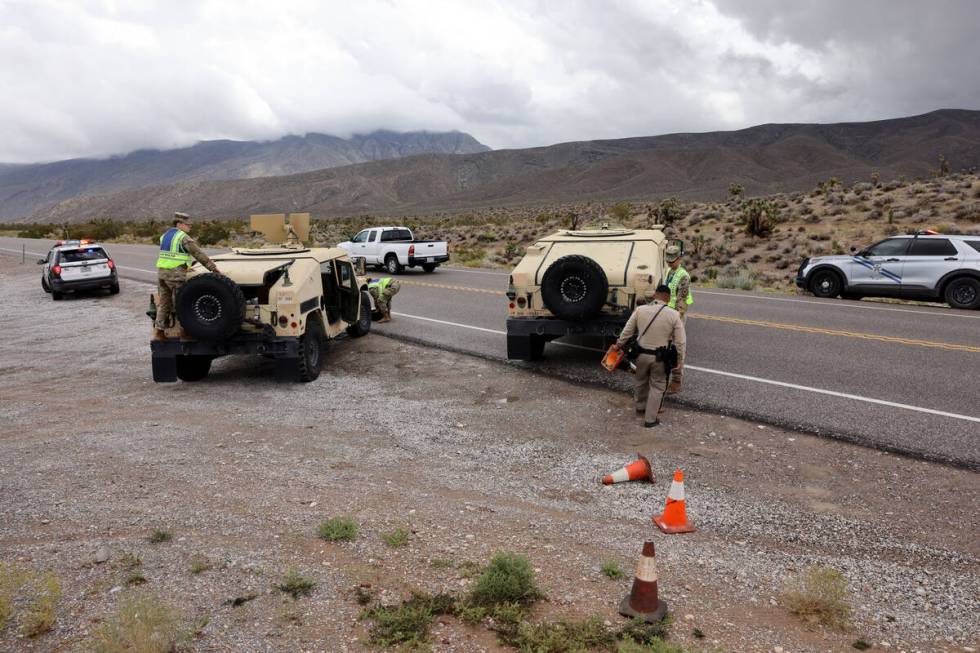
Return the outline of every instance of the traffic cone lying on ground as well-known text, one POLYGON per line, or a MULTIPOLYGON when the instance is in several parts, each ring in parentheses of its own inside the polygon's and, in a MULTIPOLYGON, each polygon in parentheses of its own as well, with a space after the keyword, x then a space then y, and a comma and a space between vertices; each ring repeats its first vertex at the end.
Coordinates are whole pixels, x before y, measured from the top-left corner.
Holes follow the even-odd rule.
POLYGON ((685 496, 683 476, 683 470, 677 469, 666 500, 665 510, 662 514, 653 516, 653 521, 663 533, 672 534, 693 532, 697 529, 687 520, 685 502, 685 496))
POLYGON ((622 601, 619 608, 619 613, 630 618, 640 619, 648 623, 656 623, 662 621, 667 612, 667 605, 658 597, 657 570, 655 560, 655 550, 653 542, 646 541, 643 546, 641 556, 638 562, 631 592, 622 601))
POLYGON ((606 485, 628 481, 641 480, 647 480, 654 483, 655 478, 650 464, 648 459, 638 453, 638 459, 632 463, 623 467, 616 471, 603 477, 602 483, 606 485))

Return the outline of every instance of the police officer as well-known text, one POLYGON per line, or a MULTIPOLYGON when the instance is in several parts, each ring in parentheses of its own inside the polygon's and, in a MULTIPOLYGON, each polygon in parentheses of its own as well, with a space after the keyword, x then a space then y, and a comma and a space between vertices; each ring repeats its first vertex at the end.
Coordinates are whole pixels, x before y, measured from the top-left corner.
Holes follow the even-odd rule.
POLYGON ((186 280, 186 272, 192 264, 192 257, 213 273, 220 274, 214 262, 201 250, 200 246, 188 235, 193 225, 187 213, 175 212, 173 226, 160 237, 160 249, 156 265, 158 270, 158 289, 159 297, 153 340, 162 340, 166 338, 165 330, 169 325, 174 309, 176 293, 179 288, 186 280))
POLYGON ((634 334, 639 334, 638 343, 643 350, 636 361, 635 386, 635 407, 637 414, 644 414, 644 427, 653 427, 659 424, 658 414, 662 409, 663 398, 666 392, 669 373, 662 362, 653 352, 672 343, 677 348, 677 363, 672 371, 680 371, 683 365, 686 345, 686 338, 684 325, 677 311, 668 306, 672 290, 662 283, 653 293, 649 289, 644 296, 648 303, 640 306, 633 312, 614 346, 620 350, 634 334))
POLYGON ((389 277, 378 280, 369 279, 368 290, 372 297, 378 310, 382 312, 383 316, 378 322, 382 323, 391 321, 391 298, 400 291, 400 282, 389 277))
MULTIPOLYGON (((671 245, 666 248, 665 256, 670 268, 666 277, 666 284, 670 290, 669 307, 677 310, 682 321, 686 326, 686 316, 688 308, 694 303, 690 288, 690 274, 681 265, 681 248, 677 245, 671 245)), ((667 390, 667 394, 675 394, 681 390, 682 374, 680 370, 672 374, 670 384, 667 390)))

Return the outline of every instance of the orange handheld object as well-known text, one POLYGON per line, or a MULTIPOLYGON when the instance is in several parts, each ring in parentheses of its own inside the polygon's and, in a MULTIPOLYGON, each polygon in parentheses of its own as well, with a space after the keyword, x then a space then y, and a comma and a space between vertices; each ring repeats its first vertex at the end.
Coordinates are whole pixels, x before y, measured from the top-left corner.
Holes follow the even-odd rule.
POLYGON ((616 369, 624 356, 624 351, 620 349, 615 349, 614 346, 610 346, 602 360, 602 366, 607 370, 612 371, 616 369))

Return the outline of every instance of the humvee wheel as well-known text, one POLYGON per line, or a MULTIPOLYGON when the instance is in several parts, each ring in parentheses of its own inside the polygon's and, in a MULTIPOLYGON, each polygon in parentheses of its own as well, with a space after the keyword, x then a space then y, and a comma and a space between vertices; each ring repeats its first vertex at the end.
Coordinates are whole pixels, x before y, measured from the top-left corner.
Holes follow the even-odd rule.
POLYGON ((358 321, 347 328, 347 332, 350 336, 355 338, 364 336, 370 332, 372 320, 372 312, 369 293, 362 291, 359 312, 358 321))
POLYGON ((195 382, 206 378, 210 370, 212 359, 210 356, 193 355, 178 355, 176 358, 176 374, 179 379, 186 382, 195 382))
POLYGON ((569 255, 558 259, 545 271, 541 285, 541 293, 544 304, 556 317, 571 321, 579 321, 591 318, 598 314, 605 304, 608 294, 608 280, 601 266, 594 260, 585 256, 569 255))
POLYGON ((299 358, 295 360, 295 376, 301 382, 310 382, 318 378, 321 369, 323 350, 323 340, 316 330, 317 325, 312 320, 307 323, 307 329, 299 339, 299 358))
POLYGON ((399 262, 395 254, 389 254, 385 260, 384 266, 387 271, 391 274, 398 274, 402 272, 403 268, 399 262))
POLYGON ((244 319, 245 301, 241 288, 231 278, 211 273, 194 276, 181 286, 176 297, 176 312, 180 324, 191 337, 207 341, 220 340, 232 335, 238 331, 244 319))

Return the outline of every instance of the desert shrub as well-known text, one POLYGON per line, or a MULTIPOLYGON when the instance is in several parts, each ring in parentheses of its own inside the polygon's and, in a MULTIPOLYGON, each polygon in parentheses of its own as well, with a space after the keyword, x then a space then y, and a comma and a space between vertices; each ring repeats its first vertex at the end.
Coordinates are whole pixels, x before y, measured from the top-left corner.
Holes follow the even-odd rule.
POLYGON ((614 580, 623 578, 625 574, 622 569, 620 564, 617 560, 610 559, 603 561, 600 570, 601 573, 608 578, 614 580))
POLYGON ((741 200, 744 195, 744 187, 740 184, 734 183, 730 183, 728 189, 728 194, 731 199, 736 201, 741 200))
POLYGON ((488 607, 504 603, 529 604, 544 596, 535 583, 534 572, 527 557, 519 554, 503 552, 495 555, 476 581, 470 595, 471 604, 488 607))
POLYGON ((410 599, 394 607, 379 606, 371 610, 365 611, 362 616, 373 620, 369 635, 371 643, 381 647, 400 646, 406 649, 423 649, 428 647, 431 624, 435 616, 456 613, 456 603, 454 597, 444 594, 433 596, 416 592, 410 599))
POLYGON ((18 231, 18 237, 24 238, 47 239, 55 229, 52 225, 33 224, 19 230, 18 231))
POLYGON ((726 288, 746 290, 753 290, 756 285, 756 276, 751 272, 744 269, 737 269, 729 267, 718 274, 716 278, 716 285, 720 288, 726 288))
POLYGON ((818 623, 837 629, 845 629, 850 621, 851 612, 846 580, 840 572, 834 569, 820 566, 811 566, 798 575, 787 580, 782 596, 783 602, 790 612, 809 622, 818 623))
POLYGON ((12 565, 0 564, 0 631, 4 628, 14 615, 15 607, 19 605, 19 610, 20 634, 27 637, 36 637, 49 631, 55 623, 57 606, 61 598, 61 586, 58 578, 52 571, 40 572, 12 565))
POLYGON ((662 201, 656 210, 657 221, 667 226, 669 226, 684 216, 684 211, 682 206, 676 197, 671 197, 662 201))
POLYGON ((766 237, 771 234, 775 225, 776 213, 775 207, 767 200, 759 198, 754 198, 741 204, 741 217, 744 223, 744 230, 747 235, 757 237, 766 237))
POLYGON ((303 576, 297 569, 291 567, 275 587, 279 591, 290 595, 293 599, 297 599, 301 596, 309 595, 315 587, 316 583, 313 580, 303 576))
POLYGON ((407 545, 410 537, 410 531, 401 527, 399 527, 389 532, 382 534, 383 541, 389 546, 393 548, 398 548, 407 545))
POLYGON ((609 214, 613 217, 622 221, 626 221, 632 214, 632 205, 623 201, 612 206, 609 210, 609 214))
POLYGON ((152 532, 148 537, 148 541, 152 544, 164 543, 172 541, 173 535, 170 531, 159 529, 152 532))
POLYGON ((122 599, 117 612, 96 629, 92 642, 92 649, 97 653, 171 653, 188 639, 189 634, 181 628, 179 612, 157 599, 149 596, 131 596, 122 599))
POLYGON ((197 242, 204 246, 214 245, 226 239, 230 236, 231 232, 227 225, 217 221, 209 221, 198 225, 194 231, 194 237, 197 242))
POLYGON ((333 542, 344 541, 352 541, 356 538, 358 530, 357 522, 351 518, 347 517, 333 517, 321 523, 317 530, 317 534, 320 539, 333 542))

